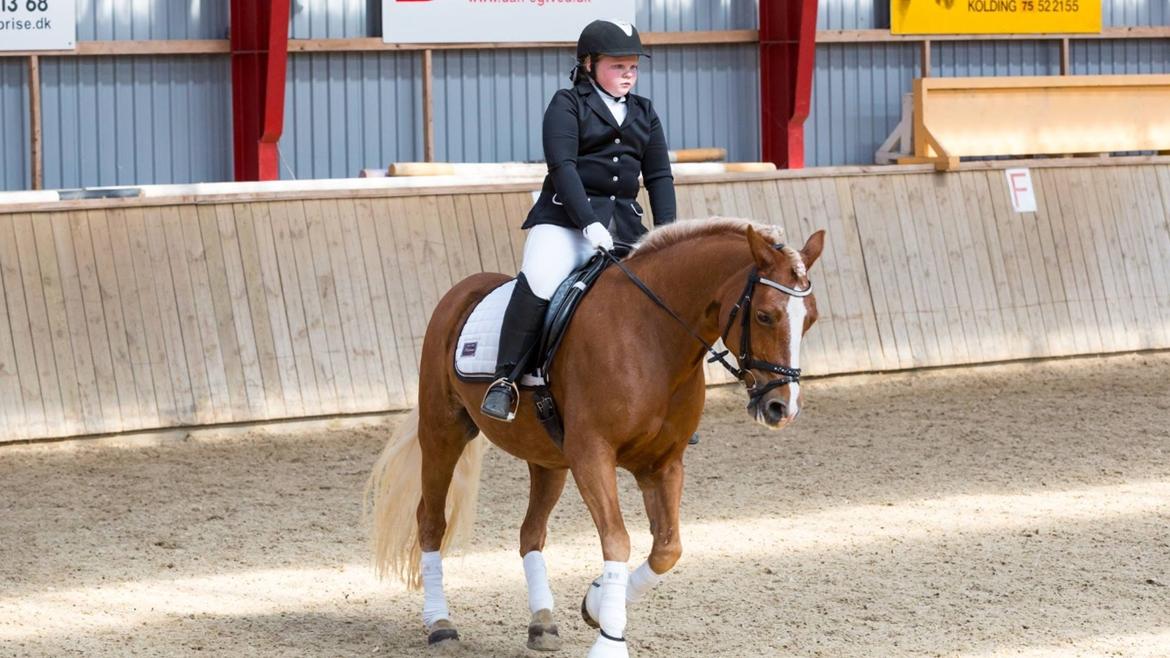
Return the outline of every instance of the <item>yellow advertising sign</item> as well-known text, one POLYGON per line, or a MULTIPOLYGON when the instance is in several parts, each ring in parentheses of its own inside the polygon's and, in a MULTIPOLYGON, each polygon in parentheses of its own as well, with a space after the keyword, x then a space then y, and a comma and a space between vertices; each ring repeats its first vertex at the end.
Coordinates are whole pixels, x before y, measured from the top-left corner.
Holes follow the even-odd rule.
POLYGON ((891 0, 891 32, 895 34, 1034 34, 1057 33, 1100 33, 1102 19, 1101 0, 891 0))

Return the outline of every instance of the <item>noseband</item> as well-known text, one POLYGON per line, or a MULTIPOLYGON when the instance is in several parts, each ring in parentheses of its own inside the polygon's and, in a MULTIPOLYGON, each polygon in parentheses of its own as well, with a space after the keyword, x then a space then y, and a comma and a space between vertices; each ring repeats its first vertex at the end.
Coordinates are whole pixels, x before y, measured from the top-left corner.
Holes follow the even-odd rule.
MULTIPOLYGON (((757 268, 753 267, 739 300, 732 309, 726 325, 721 335, 721 339, 725 342, 738 314, 741 321, 741 337, 739 353, 736 357, 739 367, 733 365, 726 360, 729 350, 718 351, 703 339, 636 276, 625 267, 618 258, 608 251, 602 251, 624 274, 656 304, 670 315, 712 354, 706 362, 720 364, 746 387, 751 403, 758 404, 764 395, 775 388, 800 381, 802 370, 752 358, 750 344, 751 304, 757 285, 765 285, 795 297, 803 298, 811 294, 811 282, 804 289, 796 289, 760 276, 757 268), (762 383, 753 370, 763 370, 780 376, 762 383)), ((777 249, 783 249, 782 245, 775 245, 777 249)))

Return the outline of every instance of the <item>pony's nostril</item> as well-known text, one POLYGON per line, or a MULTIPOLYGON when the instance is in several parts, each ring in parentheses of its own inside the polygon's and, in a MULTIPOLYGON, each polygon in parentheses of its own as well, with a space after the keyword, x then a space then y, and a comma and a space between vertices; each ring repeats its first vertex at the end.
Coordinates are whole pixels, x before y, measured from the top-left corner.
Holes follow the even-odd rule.
POLYGON ((768 422, 773 423, 777 423, 784 419, 786 415, 786 406, 782 401, 776 400, 770 400, 765 407, 765 417, 768 422))

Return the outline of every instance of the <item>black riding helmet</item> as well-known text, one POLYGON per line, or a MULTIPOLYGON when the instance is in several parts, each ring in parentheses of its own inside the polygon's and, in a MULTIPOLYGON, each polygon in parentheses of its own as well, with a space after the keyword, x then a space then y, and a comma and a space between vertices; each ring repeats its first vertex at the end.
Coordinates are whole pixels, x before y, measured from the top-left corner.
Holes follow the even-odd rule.
POLYGON ((577 55, 578 59, 591 55, 624 56, 636 55, 650 57, 643 48, 638 31, 632 24, 618 21, 602 20, 594 20, 584 28, 577 42, 577 55))

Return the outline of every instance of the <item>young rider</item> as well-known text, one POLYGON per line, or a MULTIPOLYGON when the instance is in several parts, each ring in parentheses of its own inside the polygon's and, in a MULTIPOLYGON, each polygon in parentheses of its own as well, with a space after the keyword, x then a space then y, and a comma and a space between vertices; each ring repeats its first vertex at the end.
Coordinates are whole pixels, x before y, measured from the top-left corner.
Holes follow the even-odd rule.
POLYGON ((548 302, 561 282, 599 249, 612 250, 614 238, 631 243, 646 231, 641 222, 643 211, 636 200, 640 173, 647 189, 656 226, 674 221, 677 212, 668 149, 661 123, 648 98, 630 93, 637 79, 639 57, 646 56, 636 29, 626 22, 597 20, 584 27, 577 44, 577 64, 570 77, 575 86, 555 92, 543 118, 543 144, 549 172, 539 197, 521 228, 528 230, 521 269, 505 313, 495 375, 481 405, 482 413, 506 422, 513 419, 518 398, 517 381, 539 336, 548 302))

